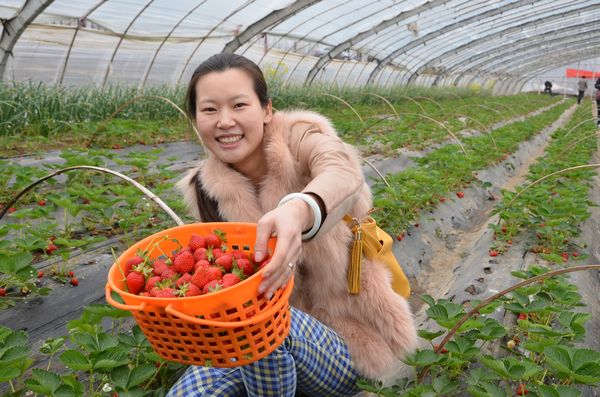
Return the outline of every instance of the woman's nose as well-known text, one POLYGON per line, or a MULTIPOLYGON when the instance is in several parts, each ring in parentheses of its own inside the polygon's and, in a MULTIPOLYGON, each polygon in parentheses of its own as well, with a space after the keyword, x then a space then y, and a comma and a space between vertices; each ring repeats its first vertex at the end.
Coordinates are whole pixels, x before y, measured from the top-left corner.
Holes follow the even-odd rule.
POLYGON ((226 129, 233 127, 235 124, 235 122, 229 111, 224 110, 219 113, 219 118, 217 122, 217 128, 226 129))

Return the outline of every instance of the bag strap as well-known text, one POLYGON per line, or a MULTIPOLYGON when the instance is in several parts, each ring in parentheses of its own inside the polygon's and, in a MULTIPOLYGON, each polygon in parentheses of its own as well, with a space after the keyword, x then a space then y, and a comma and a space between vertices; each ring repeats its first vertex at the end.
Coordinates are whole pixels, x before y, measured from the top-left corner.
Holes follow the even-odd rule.
POLYGON ((200 216, 202 222, 225 222, 225 219, 220 214, 218 207, 218 202, 208 195, 205 191, 198 171, 192 178, 189 185, 193 184, 196 192, 197 200, 197 204, 200 216))

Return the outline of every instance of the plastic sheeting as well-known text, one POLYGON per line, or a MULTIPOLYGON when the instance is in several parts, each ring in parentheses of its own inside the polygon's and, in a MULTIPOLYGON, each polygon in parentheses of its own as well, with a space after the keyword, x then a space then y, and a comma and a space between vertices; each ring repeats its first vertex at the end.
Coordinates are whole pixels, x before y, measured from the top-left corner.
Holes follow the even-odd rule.
POLYGON ((287 84, 334 84, 340 86, 362 86, 368 84, 384 86, 415 84, 421 85, 494 86, 504 91, 517 91, 529 80, 560 66, 600 56, 600 0, 504 0, 500 1, 466 0, 321 0, 249 0, 243 1, 193 0, 0 0, 0 16, 3 22, 0 49, 3 60, 0 67, 4 80, 32 80, 61 85, 93 85, 122 84, 144 86, 185 83, 196 66, 210 55, 223 51, 233 51, 255 60, 270 77, 287 84), (30 23, 21 23, 27 12, 34 15, 30 23))

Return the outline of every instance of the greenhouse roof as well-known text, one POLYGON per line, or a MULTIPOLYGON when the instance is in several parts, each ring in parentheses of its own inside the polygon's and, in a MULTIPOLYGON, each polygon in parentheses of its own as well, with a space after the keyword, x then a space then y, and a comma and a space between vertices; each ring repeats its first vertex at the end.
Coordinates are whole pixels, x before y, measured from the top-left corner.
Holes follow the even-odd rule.
POLYGON ((419 84, 424 85, 461 85, 502 81, 508 84, 521 84, 546 71, 600 56, 600 0, 544 0, 428 0, 309 0, 287 1, 251 0, 243 1, 203 0, 0 0, 0 17, 3 21, 0 42, 0 72, 5 80, 34 80, 61 85, 92 85, 124 84, 141 86, 184 83, 202 60, 215 53, 225 51, 241 54, 257 62, 269 76, 291 84, 336 84, 342 86, 419 84))

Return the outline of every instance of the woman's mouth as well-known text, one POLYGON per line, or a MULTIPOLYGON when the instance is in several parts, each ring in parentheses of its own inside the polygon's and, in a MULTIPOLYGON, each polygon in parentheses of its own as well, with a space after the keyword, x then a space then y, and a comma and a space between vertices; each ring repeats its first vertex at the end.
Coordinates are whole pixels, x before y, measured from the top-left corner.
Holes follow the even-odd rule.
POLYGON ((224 145, 231 145, 236 143, 240 141, 243 137, 243 135, 228 135, 226 136, 221 136, 216 138, 216 140, 220 143, 224 145))

